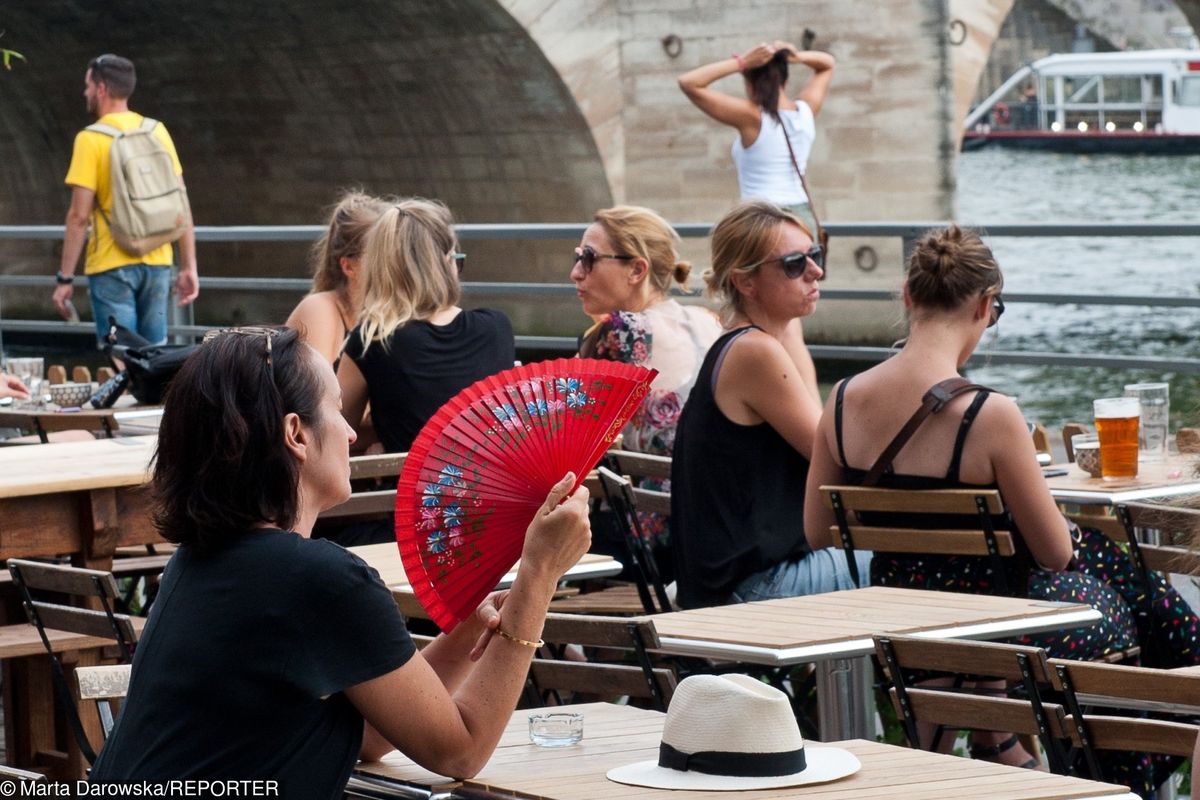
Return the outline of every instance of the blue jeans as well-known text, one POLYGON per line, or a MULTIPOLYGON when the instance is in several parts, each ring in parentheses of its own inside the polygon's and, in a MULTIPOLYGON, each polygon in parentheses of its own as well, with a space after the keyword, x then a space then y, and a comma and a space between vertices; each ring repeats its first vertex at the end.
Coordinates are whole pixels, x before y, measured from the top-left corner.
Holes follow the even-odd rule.
POLYGON ((117 323, 141 336, 152 344, 164 344, 167 337, 167 312, 171 289, 171 268, 167 266, 153 266, 142 264, 131 264, 88 276, 89 295, 99 342, 103 346, 109 329, 109 316, 114 317, 117 323))
POLYGON ((852 580, 844 552, 833 547, 810 552, 804 559, 787 561, 748 577, 741 582, 732 595, 733 602, 747 602, 824 593, 839 590, 869 587, 871 552, 856 550, 855 555, 860 581, 857 585, 852 580))

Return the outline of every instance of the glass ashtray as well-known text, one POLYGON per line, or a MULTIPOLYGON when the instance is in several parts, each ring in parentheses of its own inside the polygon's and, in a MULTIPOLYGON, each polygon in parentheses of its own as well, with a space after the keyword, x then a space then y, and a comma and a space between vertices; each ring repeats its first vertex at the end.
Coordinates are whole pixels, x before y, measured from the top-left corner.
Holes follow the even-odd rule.
POLYGON ((529 737, 533 744, 544 747, 562 747, 577 744, 582 740, 584 716, 580 713, 553 712, 529 715, 529 737))

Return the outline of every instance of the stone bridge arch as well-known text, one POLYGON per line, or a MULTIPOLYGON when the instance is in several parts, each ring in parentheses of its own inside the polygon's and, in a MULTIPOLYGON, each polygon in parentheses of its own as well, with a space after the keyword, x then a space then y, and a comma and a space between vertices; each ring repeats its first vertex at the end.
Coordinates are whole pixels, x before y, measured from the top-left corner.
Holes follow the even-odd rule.
MULTIPOLYGON (((737 198, 728 131, 693 109, 675 86, 678 74, 766 39, 801 40, 807 28, 816 33, 816 46, 834 53, 839 62, 810 165, 811 184, 826 220, 937 220, 953 216, 958 124, 1012 0, 878 0, 870 4, 805 0, 309 0, 224 0, 163 6, 128 0, 93 5, 67 0, 15 0, 0 12, 5 45, 23 51, 29 61, 0 76, 0 225, 61 222, 68 194, 62 184, 74 132, 88 122, 81 98, 83 65, 98 52, 120 52, 137 61, 141 75, 133 107, 167 122, 181 149, 196 218, 202 225, 314 223, 340 187, 440 197, 466 222, 535 222, 581 220, 612 201, 646 204, 678 222, 716 220, 737 198), (970 35, 960 47, 947 43, 950 20, 962 18, 970 35)), ((478 279, 564 279, 568 243, 472 242, 469 274, 478 279)), ((896 242, 837 240, 829 286, 897 287, 901 252, 896 242), (870 272, 856 265, 855 251, 872 247, 880 267, 870 272)), ((200 269, 208 274, 303 275, 304 247, 205 245, 200 269)), ((843 340, 884 338, 895 315, 873 315, 877 323, 845 322, 844 306, 826 303, 812 330, 843 340)), ((58 260, 48 245, 20 247, 0 242, 0 270, 46 274, 58 260)), ((509 304, 527 331, 563 326, 562 315, 569 306, 569 327, 587 322, 571 303, 532 310, 509 304)), ((263 318, 276 313, 266 300, 252 297, 234 304, 234 318, 263 318)), ((689 241, 685 253, 701 268, 708 262, 704 242, 689 241)), ((739 93, 740 81, 732 76, 720 88, 739 93)))

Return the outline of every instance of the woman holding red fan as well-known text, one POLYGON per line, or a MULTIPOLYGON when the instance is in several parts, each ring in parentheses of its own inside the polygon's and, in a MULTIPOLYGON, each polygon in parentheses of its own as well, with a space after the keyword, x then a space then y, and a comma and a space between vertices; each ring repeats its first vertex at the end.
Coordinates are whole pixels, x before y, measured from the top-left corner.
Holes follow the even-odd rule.
MULTIPOLYGON (((686 608, 825 592, 854 586, 841 551, 809 549, 803 527, 805 482, 821 410, 815 367, 804 341, 801 319, 815 311, 825 256, 797 215, 765 201, 748 201, 732 208, 712 232, 712 269, 704 276, 710 293, 720 298, 725 332, 709 350, 678 425, 672 471, 672 525, 679 604, 686 608)), ((866 575, 868 554, 861 554, 860 574, 866 575)))
POLYGON ((417 653, 389 591, 377 573, 343 547, 308 537, 317 515, 350 496, 348 449, 356 436, 341 416, 339 385, 327 361, 290 329, 246 328, 214 332, 180 370, 167 393, 154 469, 155 523, 164 538, 178 543, 134 658, 132 679, 120 719, 90 774, 93 783, 175 779, 276 780, 280 797, 340 798, 356 759, 376 759, 395 748, 442 776, 473 776, 491 755, 518 699, 558 579, 589 547, 586 488, 563 501, 575 478, 569 474, 555 485, 526 531, 518 574, 510 591, 492 594, 471 617, 417 653))
MULTIPOLYGON (((692 388, 705 353, 722 331, 716 317, 704 307, 681 305, 668 294, 674 284, 686 287, 691 264, 678 258, 679 237, 667 221, 647 207, 619 206, 598 211, 577 247, 570 275, 586 314, 601 318, 581 340, 580 356, 648 366, 658 371, 648 394, 623 431, 623 448, 636 452, 672 456, 678 418, 692 388)), ((655 548, 664 551, 670 543, 666 520, 655 514, 640 514, 640 526, 655 548)), ((639 486, 669 492, 669 483, 644 479, 639 486)), ((668 557, 659 559, 664 579, 670 582, 672 567, 668 557)), ((624 545, 616 542, 614 553, 625 553, 624 545)))

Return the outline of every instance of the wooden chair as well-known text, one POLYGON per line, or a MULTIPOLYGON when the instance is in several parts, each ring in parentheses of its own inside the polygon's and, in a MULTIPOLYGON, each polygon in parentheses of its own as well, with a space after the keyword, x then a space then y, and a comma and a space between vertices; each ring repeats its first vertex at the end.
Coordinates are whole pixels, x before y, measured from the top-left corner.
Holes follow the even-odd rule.
POLYGON ((633 618, 551 613, 546 616, 542 637, 552 658, 540 653, 530 667, 530 683, 537 700, 530 696, 531 704, 541 706, 551 699, 569 703, 571 696, 582 694, 606 698, 627 697, 647 700, 656 710, 665 711, 676 686, 676 675, 670 668, 654 665, 648 651, 660 645, 652 622, 644 618, 633 618), (585 663, 562 658, 566 645, 581 645, 590 658, 585 663))
POLYGON ((131 664, 118 664, 77 668, 76 671, 80 700, 94 700, 97 704, 97 708, 101 723, 103 738, 107 740, 115 724, 115 716, 112 709, 111 701, 123 699, 127 695, 131 673, 131 664))
POLYGON ((1049 661, 1053 687, 1062 693, 1065 707, 1069 715, 1068 728, 1072 742, 1087 767, 1089 776, 1097 780, 1107 780, 1103 760, 1096 752, 1110 750, 1147 752, 1191 758, 1200 729, 1192 722, 1113 715, 1092 709, 1123 709, 1188 716, 1193 720, 1200 712, 1200 673, 1053 659, 1049 661))
POLYGON ((114 640, 117 645, 117 658, 124 663, 130 662, 138 634, 131 616, 114 612, 114 604, 119 596, 116 581, 109 572, 11 558, 7 564, 30 622, 36 629, 49 656, 55 689, 76 739, 80 752, 89 763, 94 763, 95 753, 85 732, 61 662, 47 634, 48 629, 114 640), (53 601, 42 598, 59 594, 65 602, 53 601))
POLYGON ((1012 532, 995 528, 993 518, 1005 511, 999 491, 987 489, 900 490, 842 486, 821 486, 822 501, 834 511, 837 522, 831 529, 834 546, 845 550, 852 578, 858 583, 859 577, 853 551, 857 549, 879 552, 940 555, 982 556, 991 559, 997 593, 1010 594, 1006 581, 1003 559, 1015 554, 1012 532), (861 516, 862 512, 911 515, 914 521, 932 523, 927 527, 911 527, 867 524, 858 519, 852 521, 851 514, 861 516), (970 528, 961 523, 962 519, 971 520, 970 528), (940 517, 945 523, 944 527, 936 526, 940 517))
MULTIPOLYGON (((14 787, 18 787, 24 784, 43 784, 48 783, 47 775, 22 769, 4 764, 0 764, 0 780, 15 781, 14 787)), ((13 796, 43 796, 36 790, 22 790, 17 788, 13 796)), ((48 791, 44 796, 50 796, 48 791)))
POLYGON ((615 451, 606 456, 605 465, 595 470, 599 487, 610 508, 621 539, 625 545, 625 556, 633 570, 635 581, 634 585, 622 584, 556 601, 551 606, 552 611, 568 613, 617 614, 653 614, 671 610, 672 606, 652 549, 645 539, 638 517, 638 512, 652 512, 668 518, 671 514, 669 493, 634 487, 629 475, 617 474, 612 468, 629 469, 644 476, 662 477, 663 473, 669 475, 670 458, 615 451))
POLYGON ((925 747, 918 734, 918 723, 934 724, 936 729, 927 749, 936 750, 944 731, 964 730, 1006 732, 1040 739, 1053 772, 1065 772, 1066 760, 1062 742, 1067 736, 1065 712, 1061 706, 1044 702, 1042 696, 1051 679, 1045 652, 1041 648, 956 639, 942 640, 908 636, 876 635, 874 639, 877 657, 891 683, 889 693, 912 747, 925 747), (1011 687, 1019 689, 1022 697, 999 696, 976 686, 977 682, 1003 680, 1011 687), (952 679, 951 685, 912 684, 905 672, 917 670, 952 679))

